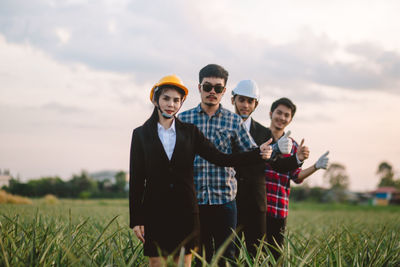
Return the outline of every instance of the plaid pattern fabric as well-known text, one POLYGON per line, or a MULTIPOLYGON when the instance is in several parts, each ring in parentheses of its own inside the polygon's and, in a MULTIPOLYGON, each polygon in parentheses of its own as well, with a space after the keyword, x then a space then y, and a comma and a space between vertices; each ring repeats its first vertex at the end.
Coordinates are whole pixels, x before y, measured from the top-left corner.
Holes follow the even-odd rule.
MULTIPOLYGON (((289 172, 283 173, 279 173, 275 171, 271 168, 269 164, 266 164, 266 174, 265 172, 266 180, 267 204, 267 214, 272 217, 277 218, 286 218, 288 214, 289 199, 290 191, 290 179, 297 183, 299 183, 297 180, 299 174, 302 168, 297 168, 296 170, 289 172)), ((296 154, 298 145, 293 139, 293 144, 292 149, 290 155, 284 155, 287 156, 291 156, 296 154)))
MULTIPOLYGON (((204 135, 222 152, 230 154, 234 151, 246 151, 257 146, 242 124, 242 119, 236 114, 220 106, 216 113, 210 117, 204 112, 199 104, 197 107, 181 113, 178 118, 185 122, 195 124, 204 135)), ((194 163, 194 181, 199 205, 209 204, 213 205, 220 204, 224 204, 235 199, 237 190, 237 183, 235 177, 235 172, 233 168, 229 167, 219 167, 207 161, 199 156, 196 156, 194 163)))

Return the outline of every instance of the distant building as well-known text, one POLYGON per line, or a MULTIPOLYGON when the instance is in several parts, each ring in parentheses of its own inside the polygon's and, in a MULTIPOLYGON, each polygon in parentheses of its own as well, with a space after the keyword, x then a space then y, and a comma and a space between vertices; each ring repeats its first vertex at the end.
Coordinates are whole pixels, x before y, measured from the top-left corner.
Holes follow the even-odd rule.
POLYGON ((370 193, 372 193, 374 197, 373 200, 373 204, 376 205, 381 206, 385 206, 391 204, 400 204, 400 191, 394 187, 381 187, 370 193))
POLYGON ((9 184, 9 183, 12 178, 8 169, 4 169, 3 172, 0 168, 0 188, 4 187, 2 186, 7 186, 8 188, 9 184))

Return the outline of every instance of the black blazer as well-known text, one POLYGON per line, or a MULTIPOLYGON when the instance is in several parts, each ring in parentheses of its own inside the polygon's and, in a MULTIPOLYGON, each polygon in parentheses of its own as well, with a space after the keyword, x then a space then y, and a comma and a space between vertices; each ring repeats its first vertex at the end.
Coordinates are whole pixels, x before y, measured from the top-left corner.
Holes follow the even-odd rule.
POLYGON ((182 122, 175 117, 176 143, 171 159, 168 159, 158 135, 157 125, 158 119, 158 114, 156 108, 151 117, 142 126, 137 128, 133 131, 131 148, 129 193, 130 213, 130 228, 139 225, 144 225, 158 217, 154 214, 160 211, 172 210, 182 215, 198 213, 198 208, 193 179, 193 163, 196 154, 219 166, 238 166, 244 164, 251 164, 263 162, 259 154, 261 150, 257 148, 249 152, 230 154, 225 154, 219 151, 201 132, 195 125, 182 122))
MULTIPOLYGON (((242 166, 236 169, 236 177, 238 181, 238 192, 236 197, 239 213, 241 209, 245 209, 257 207, 259 211, 264 212, 267 210, 265 181, 265 163, 251 166, 252 167, 242 166)), ((272 133, 270 129, 265 127, 259 123, 252 119, 251 118, 250 134, 258 146, 272 138, 272 133)), ((295 156, 284 158, 278 156, 271 160, 269 163, 273 169, 279 172, 285 172, 293 170, 299 167, 295 156)), ((272 144, 276 142, 273 140, 272 144)))

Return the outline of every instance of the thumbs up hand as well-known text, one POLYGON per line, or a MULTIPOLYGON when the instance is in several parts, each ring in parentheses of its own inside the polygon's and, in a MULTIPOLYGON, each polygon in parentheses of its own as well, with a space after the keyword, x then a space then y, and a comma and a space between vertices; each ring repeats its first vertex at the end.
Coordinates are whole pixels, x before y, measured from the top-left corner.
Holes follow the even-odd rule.
POLYGON ((317 161, 314 166, 315 166, 316 169, 327 169, 328 164, 329 162, 329 158, 327 156, 329 153, 329 151, 328 151, 322 155, 317 161))
POLYGON ((289 137, 289 136, 291 133, 291 131, 288 131, 285 135, 280 138, 277 143, 278 143, 278 145, 279 149, 282 154, 290 154, 292 147, 292 141, 289 137))
POLYGON ((260 154, 263 159, 266 160, 270 158, 272 154, 273 150, 273 149, 270 145, 271 141, 272 143, 272 138, 269 139, 269 140, 261 145, 260 148, 261 153, 260 154))
POLYGON ((304 160, 308 159, 310 152, 308 147, 306 146, 304 146, 304 139, 302 139, 301 143, 297 150, 297 157, 300 161, 304 161, 304 160))

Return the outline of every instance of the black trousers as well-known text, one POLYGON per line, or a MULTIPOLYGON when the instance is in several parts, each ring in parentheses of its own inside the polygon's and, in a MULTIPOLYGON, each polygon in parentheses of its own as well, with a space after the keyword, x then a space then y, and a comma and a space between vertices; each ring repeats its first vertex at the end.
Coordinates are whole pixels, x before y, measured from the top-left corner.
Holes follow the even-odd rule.
MULTIPOLYGON (((220 205, 199 205, 200 225, 200 249, 205 249, 205 251, 200 251, 200 256, 205 252, 207 262, 210 262, 214 254, 219 248, 233 233, 236 228, 237 222, 237 213, 236 200, 220 205)), ((224 257, 230 259, 234 260, 235 248, 234 243, 230 242, 224 253, 224 257)), ((222 260, 220 264, 224 265, 222 260)))
MULTIPOLYGON (((257 248, 260 244, 260 240, 264 240, 266 233, 266 212, 262 212, 256 205, 251 205, 242 206, 238 205, 238 226, 237 228, 238 232, 238 236, 241 237, 244 233, 247 250, 254 258, 257 252, 257 248)), ((239 250, 236 251, 239 253, 239 250)))
POLYGON ((280 256, 281 254, 279 250, 278 250, 274 248, 278 246, 281 247, 283 246, 285 227, 286 229, 286 218, 276 218, 267 215, 266 223, 267 231, 267 241, 270 246, 271 247, 269 247, 276 261, 280 256))

